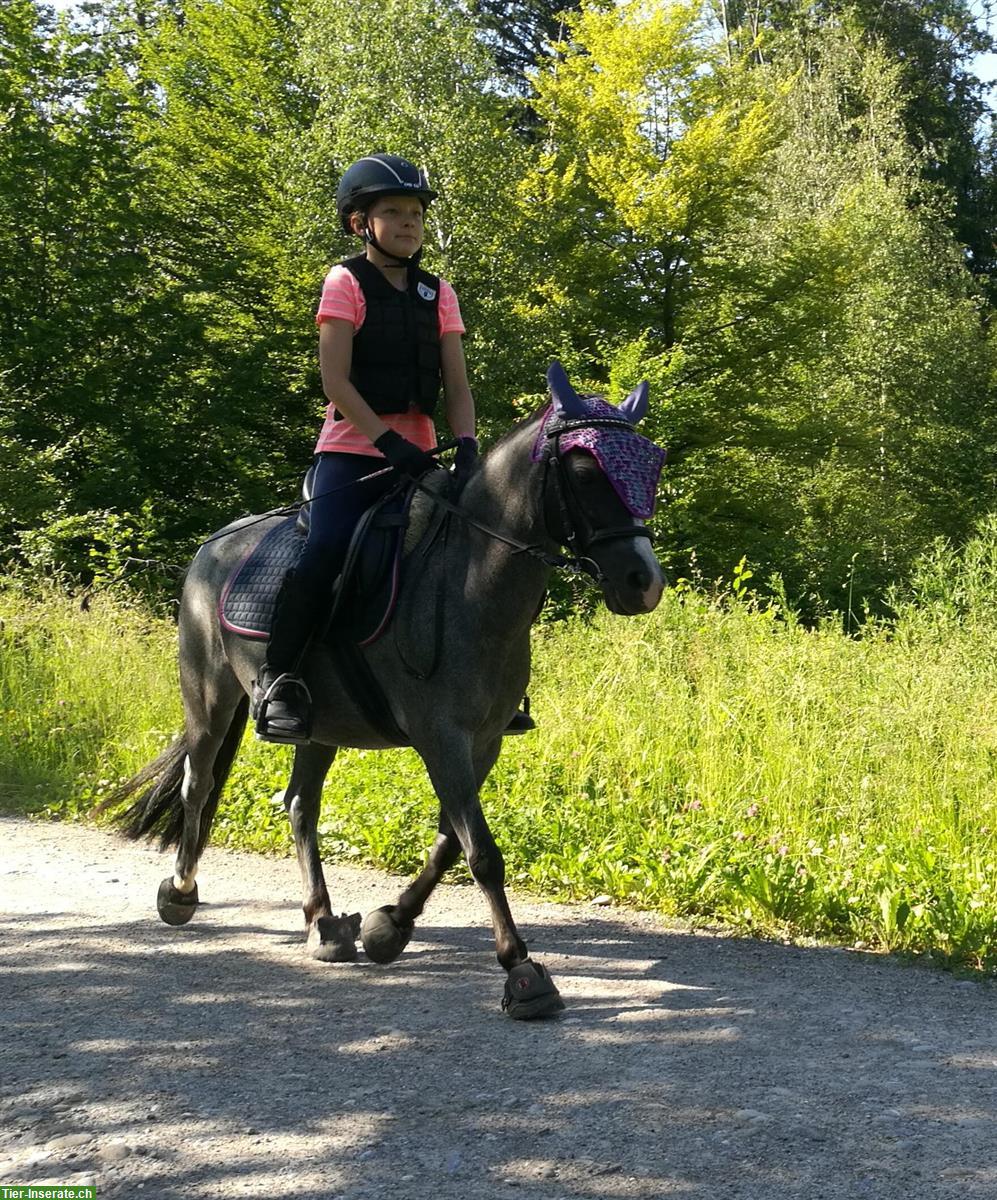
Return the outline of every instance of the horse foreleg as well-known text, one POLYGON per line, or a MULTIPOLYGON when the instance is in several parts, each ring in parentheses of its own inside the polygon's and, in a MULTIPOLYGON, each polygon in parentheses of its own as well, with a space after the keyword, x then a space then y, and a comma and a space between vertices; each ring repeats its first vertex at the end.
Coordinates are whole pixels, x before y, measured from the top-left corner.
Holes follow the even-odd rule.
POLYGON ((490 907, 499 963, 508 971, 528 959, 527 947, 517 932, 504 889, 505 875, 504 860, 487 824, 478 799, 478 788, 498 756, 499 742, 491 743, 473 757, 469 748, 444 741, 431 753, 422 754, 440 803, 447 830, 443 837, 443 825, 435 847, 436 863, 431 862, 413 886, 428 893, 445 863, 449 865, 456 859, 458 850, 453 844, 454 837, 465 855, 472 874, 487 898, 490 907))
MULTIPOLYGON (((402 893, 394 905, 386 905, 368 915, 363 924, 362 933, 365 951, 372 960, 381 964, 390 962, 399 956, 411 937, 415 921, 422 913, 429 897, 446 872, 455 864, 462 852, 462 846, 441 804, 437 837, 422 871, 402 893)), ((499 742, 475 762, 477 786, 481 784, 494 764, 500 744, 499 742)))
POLYGON ((529 958, 527 947, 517 931, 506 896, 504 859, 491 833, 480 805, 478 789, 497 757, 499 746, 498 741, 479 753, 471 763, 464 762, 453 746, 443 749, 448 751, 425 761, 445 812, 466 856, 471 872, 487 898, 490 907, 498 960, 507 973, 502 1009, 515 1019, 533 1019, 552 1015, 564 1009, 564 1004, 546 968, 529 958))
POLYGON ((290 780, 284 794, 284 802, 292 829, 303 888, 303 909, 307 932, 307 947, 311 956, 321 961, 333 962, 352 961, 357 958, 356 943, 360 927, 360 914, 333 916, 319 852, 317 831, 322 785, 336 753, 337 747, 308 744, 297 748, 290 780))

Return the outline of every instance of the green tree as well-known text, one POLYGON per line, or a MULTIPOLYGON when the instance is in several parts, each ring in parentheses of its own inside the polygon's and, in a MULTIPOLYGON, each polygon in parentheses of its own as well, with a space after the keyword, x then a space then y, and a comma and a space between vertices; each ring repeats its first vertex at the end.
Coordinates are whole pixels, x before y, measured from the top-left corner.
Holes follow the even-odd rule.
POLYGON ((559 60, 538 75, 536 104, 546 123, 547 137, 520 192, 525 215, 540 226, 543 256, 523 308, 562 339, 587 354, 642 333, 651 343, 665 350, 681 338, 683 308, 694 282, 706 267, 707 250, 737 214, 752 205, 760 184, 759 173, 776 128, 769 99, 748 94, 743 71, 724 71, 719 48, 703 27, 698 3, 651 7, 632 3, 606 8, 592 4, 570 18, 559 60))
MULTIPOLYGON (((798 75, 783 100, 783 136, 768 161, 768 195, 712 248, 715 263, 689 310, 683 342, 672 354, 644 362, 665 398, 664 435, 673 448, 672 502, 663 518, 671 543, 692 552, 707 578, 726 575, 745 553, 763 576, 777 571, 806 606, 874 603, 936 534, 959 538, 992 497, 994 417, 989 385, 993 359, 981 317, 982 300, 938 211, 926 204, 919 178, 919 157, 906 140, 899 70, 874 49, 860 56, 848 36, 829 28, 823 36, 818 68, 798 75)), ((754 76, 772 88, 781 86, 778 70, 754 76)))
POLYGON ((424 166, 440 196, 431 209, 428 225, 425 266, 448 277, 458 291, 468 331, 467 355, 477 403, 486 425, 502 426, 509 420, 509 397, 543 379, 528 323, 512 309, 512 300, 521 289, 529 243, 520 244, 516 189, 526 167, 527 149, 510 124, 507 101, 495 89, 495 63, 482 43, 478 26, 466 13, 438 0, 374 0, 359 6, 348 0, 307 0, 300 13, 304 35, 303 60, 308 86, 318 99, 315 120, 307 139, 301 187, 309 222, 304 256, 312 265, 316 287, 332 262, 357 250, 357 243, 343 236, 335 211, 334 194, 337 178, 351 161, 376 149, 398 153, 424 166))
POLYGON ((147 182, 139 202, 150 230, 150 254, 162 319, 150 313, 151 353, 159 373, 155 401, 136 429, 138 456, 149 466, 150 439, 158 440, 157 475, 148 481, 156 493, 170 497, 170 481, 182 470, 186 488, 170 505, 171 537, 201 532, 239 507, 270 507, 276 494, 287 496, 308 452, 320 396, 309 312, 315 282, 302 271, 294 238, 300 221, 296 148, 311 119, 314 102, 297 75, 297 27, 287 6, 276 0, 194 0, 176 14, 166 5, 144 23, 131 127, 147 182))
MULTIPOLYGON (((895 70, 902 102, 902 120, 907 142, 919 155, 919 175, 926 184, 941 188, 950 199, 949 224, 958 240, 969 248, 974 271, 985 274, 993 264, 993 234, 997 216, 991 197, 991 170, 981 142, 980 125, 987 113, 987 88, 974 73, 976 56, 995 47, 986 24, 996 8, 991 0, 777 0, 766 4, 752 0, 713 0, 712 9, 724 28, 733 54, 747 54, 758 63, 775 62, 812 71, 818 68, 826 31, 834 30, 849 40, 860 57, 874 50, 895 70)), ((857 114, 863 106, 862 95, 840 97, 857 114)))
POLYGON ((141 178, 132 156, 124 99, 114 76, 128 55, 127 38, 101 19, 72 28, 63 20, 58 26, 44 7, 17 0, 0 11, 3 59, 0 106, 5 118, 0 137, 0 250, 4 265, 0 279, 0 426, 4 440, 22 447, 15 469, 22 477, 37 466, 38 486, 2 513, 8 543, 21 527, 100 507, 115 493, 121 458, 102 453, 120 413, 113 382, 128 374, 137 337, 133 316, 145 288, 147 262, 143 252, 141 221, 131 202, 141 178))
POLYGON ((491 49, 497 69, 517 92, 528 93, 530 73, 550 54, 550 47, 563 35, 565 15, 580 8, 580 0, 520 0, 516 4, 506 0, 475 0, 472 11, 488 45, 491 49))

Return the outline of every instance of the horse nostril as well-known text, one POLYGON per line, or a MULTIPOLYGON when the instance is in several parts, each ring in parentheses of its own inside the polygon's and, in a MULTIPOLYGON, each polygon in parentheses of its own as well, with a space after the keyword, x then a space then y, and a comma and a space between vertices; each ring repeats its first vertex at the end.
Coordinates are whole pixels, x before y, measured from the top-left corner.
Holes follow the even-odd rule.
POLYGON ((650 573, 645 569, 634 569, 629 572, 626 577, 627 586, 635 591, 642 593, 648 590, 651 584, 650 573))

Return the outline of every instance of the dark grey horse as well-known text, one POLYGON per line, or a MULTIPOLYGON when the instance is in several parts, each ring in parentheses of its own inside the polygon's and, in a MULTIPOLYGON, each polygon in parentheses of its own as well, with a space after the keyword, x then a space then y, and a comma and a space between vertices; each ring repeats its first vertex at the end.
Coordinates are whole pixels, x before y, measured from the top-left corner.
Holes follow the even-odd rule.
MULTIPOLYGON (((516 1018, 544 1016, 564 1006, 545 968, 531 960, 514 924, 504 889, 504 863, 479 804, 479 789, 500 753, 503 731, 527 688, 530 670, 530 631, 560 546, 568 546, 596 579, 609 610, 622 615, 653 611, 663 592, 663 576, 640 520, 592 452, 560 449, 563 431, 608 433, 626 465, 651 445, 632 428, 646 407, 646 383, 616 410, 597 398, 579 398, 556 363, 548 374, 554 406, 515 427, 487 453, 459 497, 460 514, 428 556, 442 556, 435 586, 404 585, 414 589, 395 617, 395 637, 383 637, 362 652, 388 700, 395 723, 424 762, 440 803, 438 833, 424 869, 393 903, 371 913, 359 929, 359 917, 333 916, 316 838, 322 784, 339 746, 383 749, 393 744, 364 717, 343 684, 326 647, 316 644, 303 671, 315 703, 312 741, 297 748, 285 797, 301 872, 308 950, 325 962, 354 959, 358 934, 370 959, 385 963, 399 956, 436 884, 462 851, 490 906, 499 963, 507 972, 504 1006, 516 1018), (441 600, 440 581, 445 589, 445 625, 431 679, 418 679, 401 660, 398 647, 430 640, 441 600)), ((244 731, 248 694, 263 657, 263 645, 222 630, 218 617, 219 596, 232 570, 274 524, 245 519, 201 547, 186 578, 179 619, 180 668, 185 732, 163 755, 121 788, 112 803, 133 800, 116 818, 131 837, 160 835, 161 847, 178 846, 175 873, 160 886, 158 909, 166 923, 189 921, 198 903, 196 872, 221 793, 244 731)), ((420 578, 432 577, 432 562, 426 562, 420 578)))

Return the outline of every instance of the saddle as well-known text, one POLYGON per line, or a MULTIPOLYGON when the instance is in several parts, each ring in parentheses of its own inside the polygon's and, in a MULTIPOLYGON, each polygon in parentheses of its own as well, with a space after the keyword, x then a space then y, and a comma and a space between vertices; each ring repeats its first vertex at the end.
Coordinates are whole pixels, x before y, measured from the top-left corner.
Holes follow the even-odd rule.
MULTIPOLYGON (((330 598, 330 616, 326 626, 335 631, 336 641, 347 640, 361 647, 377 642, 389 626, 397 605, 403 556, 414 540, 405 536, 414 530, 416 542, 426 533, 432 513, 417 514, 427 519, 412 521, 412 502, 417 490, 411 485, 388 493, 363 513, 354 531, 341 573, 330 598)), ((276 595, 287 571, 294 568, 304 544, 308 528, 306 503, 297 516, 289 517, 272 528, 229 576, 220 599, 219 616, 223 629, 254 640, 267 640, 272 622, 276 595)), ((310 479, 306 478, 303 494, 306 500, 310 497, 310 479)))
MULTIPOLYGON (((427 553, 446 524, 447 512, 420 494, 413 484, 388 493, 365 512, 355 528, 341 574, 330 598, 330 612, 322 639, 329 649, 340 680, 359 708, 390 745, 408 745, 408 738, 396 723, 384 694, 361 651, 382 637, 390 625, 399 601, 403 564, 407 556, 427 553)), ((222 627, 240 636, 258 640, 268 639, 278 591, 287 571, 295 566, 307 536, 307 503, 298 516, 285 519, 268 532, 228 578, 219 602, 219 619, 222 627)), ((439 627, 431 637, 421 636, 421 656, 431 653, 426 675, 404 658, 406 668, 423 679, 433 672, 442 633, 439 627)), ((422 486, 441 491, 451 482, 449 472, 438 471, 423 479, 422 486)), ((302 490, 305 501, 311 497, 310 473, 302 490)))

